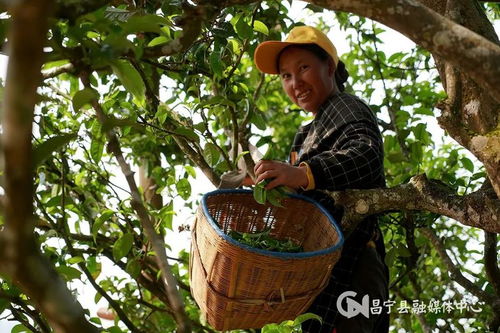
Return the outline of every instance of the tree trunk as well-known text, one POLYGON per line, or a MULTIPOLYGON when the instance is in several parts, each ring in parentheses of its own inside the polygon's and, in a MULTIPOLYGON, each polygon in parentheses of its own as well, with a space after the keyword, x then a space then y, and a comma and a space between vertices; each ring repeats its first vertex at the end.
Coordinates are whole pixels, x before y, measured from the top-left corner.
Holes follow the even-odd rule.
POLYGON ((5 192, 4 207, 5 227, 0 236, 0 271, 12 279, 34 303, 37 309, 44 313, 53 329, 57 332, 97 332, 97 329, 86 321, 84 311, 67 288, 65 283, 59 276, 52 265, 41 253, 34 235, 33 198, 33 182, 32 149, 31 141, 34 110, 37 98, 36 91, 41 80, 41 69, 43 54, 52 2, 48 0, 28 0, 24 1, 15 1, 9 9, 12 16, 9 39, 9 59, 6 82, 2 124, 2 151, 5 162, 5 192))

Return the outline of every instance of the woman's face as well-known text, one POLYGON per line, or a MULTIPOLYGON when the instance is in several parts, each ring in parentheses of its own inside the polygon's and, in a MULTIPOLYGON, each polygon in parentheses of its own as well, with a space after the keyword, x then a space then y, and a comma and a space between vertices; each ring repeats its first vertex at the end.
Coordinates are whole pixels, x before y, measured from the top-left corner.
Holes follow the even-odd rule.
POLYGON ((334 91, 334 86, 333 79, 335 70, 333 61, 322 61, 313 52, 297 47, 288 47, 281 55, 279 61, 279 70, 283 88, 291 100, 300 107, 309 112, 316 113, 319 108, 334 91))

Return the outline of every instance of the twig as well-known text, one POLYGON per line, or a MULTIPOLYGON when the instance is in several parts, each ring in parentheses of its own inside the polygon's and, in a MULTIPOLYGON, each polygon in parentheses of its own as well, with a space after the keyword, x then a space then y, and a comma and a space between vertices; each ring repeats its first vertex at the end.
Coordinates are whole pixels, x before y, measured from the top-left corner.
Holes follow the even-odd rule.
POLYGON ((445 247, 443 243, 431 228, 421 228, 420 231, 433 245, 439 255, 450 275, 451 279, 455 281, 471 293, 487 304, 495 304, 495 302, 498 302, 497 298, 485 292, 464 276, 462 274, 460 270, 452 261, 446 252, 445 247))
POLYGON ((59 75, 59 74, 66 73, 74 73, 75 68, 73 64, 69 63, 64 65, 47 70, 43 71, 42 72, 42 76, 44 80, 50 78, 52 78, 59 75))
MULTIPOLYGON (((392 126, 394 131, 395 131, 398 142, 405 157, 408 158, 410 154, 409 150, 404 139, 401 135, 401 131, 399 130, 397 126, 395 112, 393 108, 392 103, 389 102, 391 99, 388 89, 386 85, 385 78, 381 69, 381 61, 378 55, 378 49, 376 41, 376 37, 372 39, 374 45, 375 51, 376 61, 373 61, 378 72, 380 76, 385 94, 387 99, 388 104, 388 110, 391 121, 392 126)), ((375 30, 373 20, 372 22, 372 30, 375 35, 375 30)), ((362 52, 364 52, 364 48, 361 47, 362 52)))
POLYGON ((2 290, 0 290, 0 298, 8 300, 11 304, 11 308, 15 304, 22 308, 25 313, 30 316, 30 317, 38 326, 43 333, 48 333, 52 331, 45 321, 41 316, 39 312, 30 308, 26 302, 26 301, 17 296, 18 297, 9 295, 2 290))
POLYGON ((16 320, 18 321, 29 329, 33 332, 39 332, 32 324, 19 313, 21 312, 11 305, 9 309, 16 320))
POLYGON ((201 116, 206 128, 205 135, 221 154, 228 165, 231 165, 231 162, 228 155, 227 155, 226 151, 219 146, 216 141, 212 134, 212 133, 209 129, 209 123, 207 118, 205 114, 202 109, 200 113, 201 116))
MULTIPOLYGON (((125 159, 121 150, 118 138, 114 131, 111 128, 106 134, 108 138, 108 149, 116 158, 131 190, 131 203, 132 207, 136 212, 147 237, 151 240, 152 247, 156 254, 156 259, 161 272, 163 281, 169 302, 174 312, 174 316, 178 325, 178 330, 180 333, 191 332, 190 323, 184 309, 183 301, 176 288, 176 284, 175 279, 170 269, 166 255, 164 240, 157 234, 155 230, 149 214, 143 203, 142 198, 134 178, 134 174, 125 159)), ((106 120, 106 116, 101 106, 95 98, 92 103, 97 115, 97 119, 103 124, 106 120)), ((82 73, 81 79, 85 87, 90 87, 89 73, 82 73)))

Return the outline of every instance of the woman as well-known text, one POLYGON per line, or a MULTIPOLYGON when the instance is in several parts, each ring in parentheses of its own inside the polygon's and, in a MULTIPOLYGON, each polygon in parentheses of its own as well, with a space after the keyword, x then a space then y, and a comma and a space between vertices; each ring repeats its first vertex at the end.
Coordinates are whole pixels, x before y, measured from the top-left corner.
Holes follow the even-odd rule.
MULTIPOLYGON (((283 88, 293 103, 314 115, 313 121, 298 130, 290 154, 290 164, 277 161, 260 161, 255 165, 256 183, 266 179, 271 179, 266 189, 284 185, 301 191, 322 203, 340 222, 341 212, 334 210, 332 198, 317 190, 365 189, 385 186, 383 167, 383 145, 375 116, 366 104, 356 97, 343 92, 348 75, 344 65, 339 59, 335 47, 325 34, 313 27, 301 26, 293 29, 285 41, 269 41, 261 43, 255 51, 254 60, 257 67, 262 72, 280 75, 283 88)), ((382 307, 381 313, 375 310, 367 316, 361 314, 348 318, 349 314, 338 309, 347 309, 345 301, 337 306, 337 300, 344 291, 356 291, 354 299, 361 303, 364 296, 369 294, 370 306, 374 299, 381 306, 388 296, 388 272, 383 260, 385 254, 383 242, 375 216, 362 221, 347 237, 340 260, 334 267, 329 284, 313 303, 309 311, 320 315, 323 319, 323 325, 311 320, 304 324, 303 332, 318 333, 343 333, 388 332, 387 310, 382 307)))

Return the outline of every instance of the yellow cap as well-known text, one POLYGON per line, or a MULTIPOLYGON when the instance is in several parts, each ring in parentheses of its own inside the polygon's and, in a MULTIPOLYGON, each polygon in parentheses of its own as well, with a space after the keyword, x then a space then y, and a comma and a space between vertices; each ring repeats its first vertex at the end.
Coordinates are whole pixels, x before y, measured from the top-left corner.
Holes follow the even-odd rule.
POLYGON ((277 66, 277 58, 280 52, 287 46, 297 44, 316 44, 329 54, 332 58, 336 67, 339 60, 336 48, 330 40, 324 33, 317 29, 309 26, 299 26, 292 29, 284 42, 280 41, 266 41, 258 45, 254 53, 254 61, 258 69, 264 73, 275 74, 279 74, 277 66))

